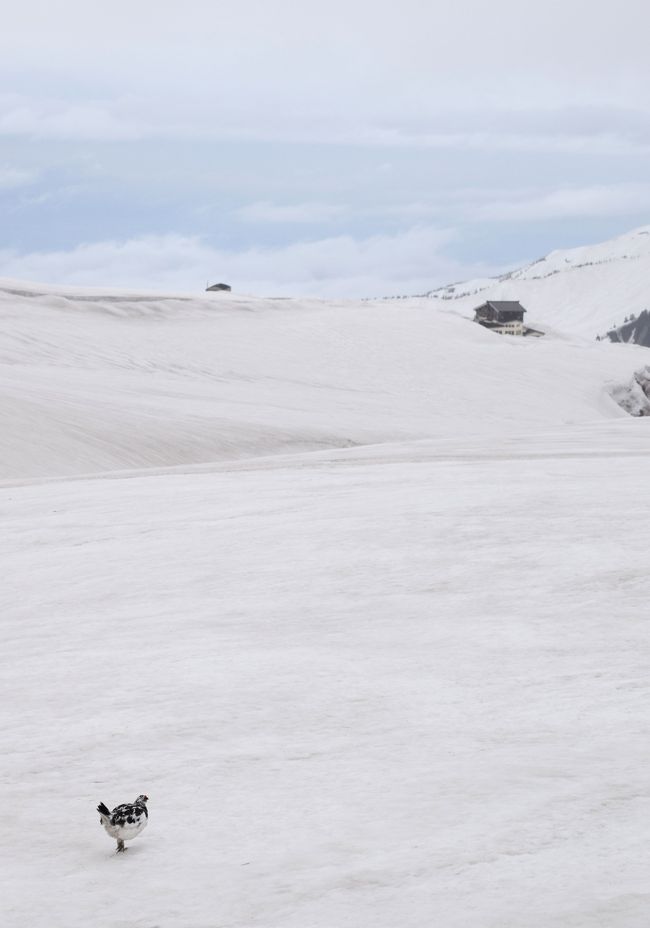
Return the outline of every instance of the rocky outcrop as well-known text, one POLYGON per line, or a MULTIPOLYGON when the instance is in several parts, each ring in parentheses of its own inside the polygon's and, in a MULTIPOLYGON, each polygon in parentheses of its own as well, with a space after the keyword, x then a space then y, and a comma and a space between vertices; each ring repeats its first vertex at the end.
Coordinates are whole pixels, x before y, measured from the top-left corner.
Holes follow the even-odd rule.
POLYGON ((646 309, 637 316, 625 321, 622 325, 608 332, 606 337, 613 342, 621 342, 637 344, 646 347, 650 347, 650 312, 646 309))
POLYGON ((610 394, 620 407, 634 417, 650 416, 650 367, 647 366, 634 374, 631 382, 625 385, 616 385, 610 389, 610 394))

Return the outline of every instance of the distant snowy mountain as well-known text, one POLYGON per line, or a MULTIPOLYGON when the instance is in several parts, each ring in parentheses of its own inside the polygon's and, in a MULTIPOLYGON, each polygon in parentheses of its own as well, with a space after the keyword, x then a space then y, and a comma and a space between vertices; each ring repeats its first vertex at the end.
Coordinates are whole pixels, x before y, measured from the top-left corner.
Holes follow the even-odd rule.
POLYGON ((594 338, 618 326, 631 314, 637 315, 650 306, 650 225, 600 244, 553 252, 521 269, 506 274, 498 278, 481 278, 440 288, 427 294, 429 298, 469 315, 474 307, 488 299, 519 300, 528 310, 527 321, 588 338, 594 338))

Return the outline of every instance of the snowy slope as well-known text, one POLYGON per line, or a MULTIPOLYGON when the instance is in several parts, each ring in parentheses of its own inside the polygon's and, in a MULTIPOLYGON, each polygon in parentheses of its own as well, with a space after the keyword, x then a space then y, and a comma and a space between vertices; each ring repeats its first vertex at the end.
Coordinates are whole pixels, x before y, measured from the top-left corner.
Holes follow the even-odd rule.
POLYGON ((647 349, 554 335, 538 340, 500 338, 428 299, 358 304, 78 292, 8 285, 0 295, 0 559, 0 737, 3 823, 0 832, 0 923, 3 928, 499 928, 646 928, 650 896, 646 826, 648 715, 647 554, 650 536, 644 493, 650 459, 650 418, 627 417, 608 397, 607 382, 627 381, 646 361, 647 349), (124 855, 115 855, 94 807, 133 799, 148 794, 151 823, 124 855))
POLYGON ((604 243, 567 250, 558 250, 524 268, 495 279, 484 278, 456 284, 433 291, 428 295, 436 302, 456 309, 465 315, 470 315, 473 308, 488 299, 519 300, 528 311, 527 321, 589 338, 593 338, 622 323, 625 317, 650 307, 650 225, 604 243))
POLYGON ((642 502, 649 464, 650 419, 629 419, 463 448, 440 456, 434 442, 227 465, 209 474, 68 481, 1 490, 3 567, 0 729, 4 820, 0 840, 0 909, 3 928, 218 928, 337 928, 342 925, 399 928, 646 928, 648 905, 648 705, 647 564, 650 524, 642 502), (125 855, 116 856, 94 810, 99 799, 113 804, 148 793, 151 824, 125 855))
POLYGON ((136 468, 186 465, 258 455, 411 439, 450 437, 550 426, 621 414, 605 394, 608 381, 628 381, 634 369, 646 362, 642 351, 631 346, 596 345, 558 336, 536 341, 503 339, 426 300, 346 303, 245 298, 218 294, 191 298, 78 291, 50 292, 7 284, 0 294, 0 479, 58 476, 136 468))

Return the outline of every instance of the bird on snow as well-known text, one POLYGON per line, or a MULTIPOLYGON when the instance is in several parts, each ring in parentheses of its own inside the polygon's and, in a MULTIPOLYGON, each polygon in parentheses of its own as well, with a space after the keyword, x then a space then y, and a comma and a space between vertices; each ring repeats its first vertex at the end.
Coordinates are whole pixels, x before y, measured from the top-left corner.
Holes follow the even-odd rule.
POLYGON ((100 814, 100 822, 108 834, 117 841, 117 852, 124 852, 126 849, 124 845, 124 841, 131 840, 141 833, 148 823, 147 796, 142 794, 132 803, 119 804, 111 812, 103 802, 97 806, 97 810, 100 814))

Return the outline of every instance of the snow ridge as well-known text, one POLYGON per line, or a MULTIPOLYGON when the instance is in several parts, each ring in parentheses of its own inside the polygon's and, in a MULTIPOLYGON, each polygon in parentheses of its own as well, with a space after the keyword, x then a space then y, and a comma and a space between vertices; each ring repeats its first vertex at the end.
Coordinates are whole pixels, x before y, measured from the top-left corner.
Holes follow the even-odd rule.
POLYGON ((0 426, 4 439, 0 455, 0 479, 47 478, 130 469, 188 466, 252 457, 394 442, 512 432, 522 427, 543 428, 622 414, 609 397, 607 381, 625 382, 642 363, 633 346, 589 345, 562 335, 536 340, 502 339, 448 310, 448 304, 424 298, 399 301, 364 301, 272 300, 228 294, 164 295, 42 288, 10 283, 0 289, 0 426))

